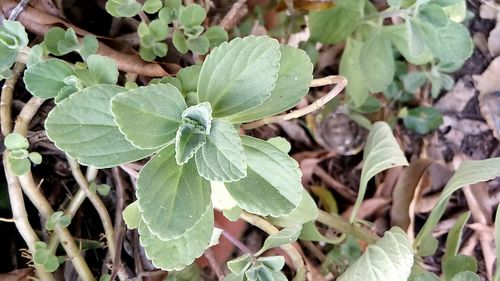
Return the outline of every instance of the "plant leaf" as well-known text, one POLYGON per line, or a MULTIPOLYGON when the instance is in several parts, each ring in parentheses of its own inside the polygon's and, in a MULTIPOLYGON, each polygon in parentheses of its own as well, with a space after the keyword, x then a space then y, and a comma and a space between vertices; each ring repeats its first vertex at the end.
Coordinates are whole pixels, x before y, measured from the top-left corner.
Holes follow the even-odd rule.
POLYGON ((473 273, 477 272, 477 262, 474 257, 460 254, 460 255, 453 256, 447 259, 446 263, 443 264, 443 272, 446 280, 452 280, 455 276, 461 272, 466 271, 473 273))
POLYGON ((66 86, 64 79, 74 74, 73 70, 65 61, 57 59, 51 59, 39 62, 26 70, 23 79, 27 89, 31 94, 40 98, 45 99, 56 97, 61 89, 66 86))
POLYGON ((458 273, 449 281, 479 281, 481 280, 479 276, 476 273, 468 271, 463 271, 458 273))
POLYGON ((229 119, 235 114, 262 104, 271 94, 278 76, 280 55, 278 42, 273 38, 249 36, 242 39, 237 37, 228 43, 222 44, 211 52, 203 64, 198 82, 198 102, 208 102, 212 105, 214 118, 224 118, 229 119))
MULTIPOLYGON (((364 43, 360 51, 360 67, 364 77, 368 89, 373 93, 384 91, 389 86, 393 80, 395 72, 395 62, 390 41, 383 29, 380 29, 372 34, 364 43)), ((352 81, 353 83, 357 83, 357 81, 352 81)))
POLYGON ((185 163, 194 156, 194 155, 206 141, 207 137, 211 130, 211 123, 212 119, 211 115, 212 111, 209 103, 205 102, 187 108, 182 114, 182 124, 179 128, 176 135, 175 144, 176 155, 175 156, 177 163, 180 165, 185 163))
POLYGON ((494 158, 483 160, 472 160, 464 161, 448 182, 442 192, 439 200, 431 212, 427 220, 414 241, 414 247, 418 247, 424 235, 431 232, 434 227, 436 226, 444 212, 447 205, 452 194, 464 186, 493 179, 500 176, 500 158, 494 158))
MULTIPOLYGON (((162 239, 150 231, 151 224, 147 225, 143 220, 139 226, 140 242, 144 248, 147 256, 157 268, 170 271, 175 270, 179 270, 192 263, 197 258, 201 256, 210 243, 214 227, 214 215, 212 207, 209 203, 208 206, 204 211, 198 222, 189 230, 183 235, 177 238, 166 240, 162 239)), ((160 222, 159 227, 167 228, 168 227, 160 222)))
POLYGON ((232 123, 242 123, 260 119, 264 117, 277 114, 293 107, 308 93, 310 84, 312 80, 312 76, 313 66, 308 55, 304 51, 288 46, 284 45, 280 47, 281 56, 280 61, 280 66, 278 74, 278 78, 269 98, 263 104, 237 114, 233 117, 229 119, 232 123))
POLYGON ((181 24, 185 27, 189 27, 198 26, 202 24, 206 17, 206 14, 205 9, 201 6, 197 4, 190 4, 186 6, 182 6, 179 11, 179 20, 181 24))
POLYGON ((367 280, 374 281, 398 281, 405 280, 409 277, 414 260, 411 245, 406 233, 397 227, 393 227, 390 231, 385 232, 384 237, 368 247, 365 252, 357 261, 350 265, 347 269, 338 279, 338 281, 363 281, 367 280))
POLYGON ((210 195, 211 191, 209 182, 200 177, 197 173, 194 161, 191 161, 183 165, 177 165, 174 156, 175 152, 173 144, 163 149, 144 166, 139 175, 137 182, 137 195, 139 207, 142 213, 142 217, 151 232, 163 240, 175 239, 180 237, 193 228, 206 212, 206 210, 210 205, 210 195))
POLYGON ((141 215, 138 204, 138 201, 136 200, 125 208, 122 213, 123 217, 128 229, 133 229, 138 228, 142 220, 141 215))
POLYGON ((174 139, 178 128, 181 123, 182 112, 186 109, 186 105, 182 96, 178 90, 172 85, 157 84, 138 88, 133 90, 116 95, 111 101, 111 110, 120 130, 131 143, 136 146, 142 148, 155 148, 163 146, 174 139))
POLYGON ((300 234, 299 239, 309 241, 323 242, 333 244, 338 244, 343 241, 345 237, 343 236, 342 235, 336 238, 330 238, 326 237, 319 232, 316 226, 314 221, 309 221, 302 226, 302 230, 300 234))
POLYGON ((411 19, 404 24, 401 24, 386 26, 383 27, 388 35, 391 42, 396 48, 403 56, 406 60, 413 64, 420 65, 430 62, 433 58, 432 54, 429 49, 425 45, 423 39, 417 31, 415 31, 413 25, 411 25, 411 19))
POLYGON ((29 143, 27 139, 23 136, 17 133, 11 133, 5 137, 4 142, 5 147, 9 149, 10 150, 24 149, 28 149, 29 145, 29 143))
POLYGON ((340 0, 335 3, 335 7, 323 11, 311 12, 309 14, 309 22, 311 33, 311 39, 327 44, 334 44, 339 43, 351 35, 362 21, 364 14, 365 1, 340 0))
POLYGON ((315 202, 309 193, 304 189, 302 191, 302 199, 296 209, 293 210, 289 215, 277 217, 270 217, 266 218, 274 225, 284 227, 291 226, 297 224, 304 224, 310 221, 315 220, 318 216, 318 212, 317 207, 315 202))
POLYGON ((260 255, 269 249, 277 247, 295 242, 298 238, 300 234, 302 227, 301 225, 294 225, 285 228, 276 233, 270 235, 265 241, 263 247, 254 255, 258 256, 260 255))
POLYGON ((92 165, 99 168, 106 168, 141 159, 153 153, 155 150, 141 150, 132 145, 120 132, 115 122, 109 106, 111 99, 119 93, 127 90, 125 88, 109 85, 99 85, 84 89, 71 95, 52 110, 47 117, 45 124, 47 136, 62 150, 82 164, 87 165, 92 165))
POLYGON ((271 144, 255 138, 245 136, 241 138, 247 162, 247 177, 235 182, 225 183, 228 191, 235 200, 239 207, 249 212, 265 216, 269 215, 275 217, 289 215, 300 203, 302 196, 301 172, 298 166, 297 162, 271 144))
POLYGON ((241 275, 249 268, 252 263, 252 255, 250 254, 246 254, 227 262, 228 269, 233 273, 237 275, 241 275))
POLYGON ((348 38, 346 44, 340 63, 339 67, 339 71, 341 75, 345 76, 349 82, 345 90, 349 98, 353 101, 355 106, 358 107, 362 106, 368 97, 368 90, 367 86, 364 81, 363 73, 360 66, 360 54, 363 44, 363 42, 357 40, 352 38, 348 38))
POLYGON ((377 174, 389 168, 408 165, 408 163, 396 140, 393 135, 390 127, 384 122, 377 122, 372 125, 366 142, 363 157, 363 161, 364 163, 362 171, 358 195, 350 217, 351 224, 356 219, 356 215, 366 192, 367 185, 370 179, 377 174))
POLYGON ((228 182, 229 181, 235 181, 245 177, 247 165, 240 137, 237 130, 228 122, 221 120, 213 120, 210 132, 206 139, 206 143, 196 152, 195 157, 198 173, 207 180, 228 182))
POLYGON ((86 59, 86 63, 93 83, 86 86, 91 86, 101 84, 109 84, 114 85, 117 83, 119 74, 115 60, 111 58, 99 55, 91 55, 86 59))

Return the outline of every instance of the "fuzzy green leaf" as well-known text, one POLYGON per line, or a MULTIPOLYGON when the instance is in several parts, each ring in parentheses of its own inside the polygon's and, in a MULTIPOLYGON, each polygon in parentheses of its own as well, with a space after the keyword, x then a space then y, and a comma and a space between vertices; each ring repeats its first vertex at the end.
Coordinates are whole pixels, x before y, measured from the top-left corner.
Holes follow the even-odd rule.
POLYGON ((206 31, 205 35, 208 39, 210 43, 210 48, 214 48, 227 41, 228 39, 228 33, 222 27, 218 26, 212 26, 206 31))
POLYGON ((308 93, 310 84, 312 80, 312 76, 313 66, 308 56, 304 51, 288 46, 280 46, 280 51, 281 55, 280 62, 280 67, 276 84, 271 93, 271 96, 261 105, 235 115, 230 121, 234 123, 242 123, 260 119, 264 117, 277 114, 293 107, 308 93))
POLYGON ((234 115, 259 105, 269 98, 278 76, 280 55, 278 42, 273 38, 249 36, 242 39, 237 37, 228 43, 223 43, 209 54, 202 67, 198 84, 198 102, 211 102, 214 117, 230 119, 234 115))
POLYGON ((142 219, 140 209, 139 211, 138 201, 134 201, 134 202, 128 205, 122 212, 123 218, 126 224, 128 229, 133 229, 138 228, 140 224, 142 219))
POLYGON ((139 175, 137 182, 137 190, 136 194, 138 199, 139 209, 141 210, 143 219, 148 225, 149 230, 158 237, 164 240, 179 238, 195 226, 205 213, 210 204, 210 193, 211 195, 210 183, 199 176, 196 170, 194 160, 182 165, 177 165, 175 159, 175 150, 172 144, 161 151, 144 166, 139 175))
POLYGON ((405 280, 409 277, 414 260, 412 247, 406 233, 399 228, 394 227, 390 230, 385 232, 384 237, 368 247, 363 255, 357 261, 350 265, 346 271, 338 278, 338 281, 398 281, 405 280))
POLYGON ((8 135, 5 137, 4 142, 5 147, 9 149, 9 150, 26 149, 29 147, 29 143, 27 139, 23 136, 17 133, 12 133, 8 135))
POLYGON ((346 87, 345 91, 349 98, 353 102, 356 107, 362 106, 368 97, 369 94, 367 85, 365 84, 365 80, 360 65, 360 53, 364 43, 355 39, 349 38, 347 41, 340 63, 339 70, 340 74, 347 78, 348 81, 350 81, 346 87))
POLYGON ((179 20, 182 26, 189 28, 189 27, 198 26, 202 24, 206 17, 206 13, 204 8, 201 6, 197 4, 189 4, 191 5, 181 7, 180 9, 179 16, 179 20))
POLYGON ((111 101, 111 110, 118 125, 120 130, 131 143, 140 148, 155 148, 163 146, 174 139, 177 130, 181 122, 181 118, 182 112, 186 109, 186 105, 182 96, 178 90, 172 85, 157 84, 138 88, 115 96, 111 101))
POLYGON ((66 86, 64 79, 74 74, 73 70, 67 62, 57 59, 50 59, 38 63, 29 68, 25 71, 24 80, 26 87, 31 94, 40 98, 45 99, 56 97, 61 89, 66 86))
POLYGON ((408 163, 398 143, 394 137, 391 128, 384 122, 377 122, 373 124, 367 139, 363 155, 363 160, 364 164, 362 170, 361 178, 359 188, 358 195, 350 217, 350 223, 354 222, 358 210, 364 198, 369 180, 377 174, 387 169, 398 166, 406 166, 408 163))
POLYGON ((481 279, 476 273, 468 271, 463 271, 458 273, 449 281, 480 281, 481 279))
POLYGON ((227 262, 228 269, 233 273, 236 275, 241 275, 251 266, 252 262, 252 255, 250 254, 246 254, 227 262))
POLYGON ((122 134, 119 130, 114 120, 111 110, 110 102, 112 98, 121 92, 126 92, 125 88, 109 85, 98 85, 83 90, 73 94, 53 109, 49 114, 45 123, 48 137, 61 149, 84 165, 92 165, 101 168, 111 167, 143 158, 153 153, 155 150, 141 150, 132 145, 122 134))
POLYGON ((106 3, 105 8, 108 13, 115 17, 133 17, 135 16, 141 11, 142 7, 136 0, 108 0, 106 3))
POLYGON ((292 211, 289 215, 285 216, 275 217, 277 218, 269 217, 267 218, 271 223, 278 226, 285 227, 297 224, 304 224, 310 221, 315 220, 318 216, 318 210, 316 204, 311 196, 304 188, 302 191, 302 199, 297 208, 292 211))
POLYGON ((209 51, 210 45, 209 39, 204 35, 200 35, 202 36, 187 39, 187 46, 193 53, 200 54, 205 54, 209 51))
POLYGON ((249 212, 265 216, 269 215, 275 217, 288 215, 300 204, 302 197, 301 173, 299 168, 297 162, 271 144, 255 138, 245 136, 241 138, 247 162, 247 176, 236 182, 225 183, 228 191, 235 200, 239 207, 249 212))
MULTIPOLYGON (((169 271, 182 269, 186 266, 194 262, 195 259, 201 256, 210 243, 214 227, 214 213, 210 203, 206 208, 197 222, 182 236, 168 240, 163 239, 156 235, 151 230, 152 224, 147 224, 143 221, 139 224, 140 242, 145 250, 147 256, 156 267, 169 271)), ((171 226, 160 222, 157 227, 165 229, 171 226)))
POLYGON ((302 227, 301 225, 294 225, 285 228, 276 233, 270 235, 264 242, 262 248, 254 255, 258 256, 260 255, 269 249, 277 247, 295 242, 298 238, 300 234, 302 227))
POLYGON ((428 48, 425 45, 424 39, 422 37, 414 28, 411 24, 412 20, 410 19, 404 24, 392 25, 388 26, 384 26, 384 28, 389 37, 391 42, 407 61, 417 65, 421 65, 430 62, 433 58, 432 54, 428 48))
POLYGON ((246 176, 246 162, 240 137, 237 130, 231 124, 221 120, 213 120, 210 132, 206 139, 206 143, 196 152, 195 157, 198 173, 207 180, 228 182, 238 180, 246 176))
MULTIPOLYGON (((380 92, 386 89, 390 85, 393 80, 395 72, 395 62, 390 41, 383 29, 380 30, 373 33, 364 43, 360 51, 360 66, 367 88, 373 93, 380 92)), ((350 81, 353 83, 358 83, 358 81, 350 81)))

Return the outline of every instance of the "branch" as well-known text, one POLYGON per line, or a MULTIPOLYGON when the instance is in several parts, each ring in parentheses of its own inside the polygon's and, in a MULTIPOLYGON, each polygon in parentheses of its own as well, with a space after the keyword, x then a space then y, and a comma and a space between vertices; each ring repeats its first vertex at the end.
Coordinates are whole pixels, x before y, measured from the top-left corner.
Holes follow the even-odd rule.
POLYGON ((370 244, 376 242, 379 238, 377 235, 367 230, 356 225, 352 224, 345 220, 341 217, 337 215, 327 213, 319 209, 319 215, 317 221, 337 230, 343 233, 354 235, 356 237, 365 241, 370 244))
POLYGON ((275 123, 292 119, 298 118, 313 112, 319 109, 327 103, 338 95, 347 85, 347 79, 341 76, 329 76, 327 77, 313 80, 309 86, 314 87, 322 86, 330 84, 337 84, 332 90, 325 95, 306 107, 293 111, 287 114, 275 116, 267 117, 260 120, 243 125, 241 126, 245 130, 254 129, 261 126, 272 123, 275 123))

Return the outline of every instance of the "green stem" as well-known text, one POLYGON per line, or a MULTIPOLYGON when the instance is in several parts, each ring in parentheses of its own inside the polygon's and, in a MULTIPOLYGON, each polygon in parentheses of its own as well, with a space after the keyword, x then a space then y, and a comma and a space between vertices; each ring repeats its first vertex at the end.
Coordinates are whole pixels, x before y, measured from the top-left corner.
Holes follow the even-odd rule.
MULTIPOLYGON (((304 261, 298 250, 291 244, 287 244, 279 247, 288 254, 296 270, 296 274, 292 281, 304 281, 306 274, 306 269, 304 261)), ((262 217, 242 211, 240 218, 264 231, 271 235, 280 231, 273 225, 262 217)))
POLYGON ((350 234, 371 244, 377 241, 380 238, 375 234, 366 229, 360 227, 354 224, 348 222, 338 215, 334 214, 330 214, 322 210, 318 210, 319 212, 318 218, 315 220, 337 230, 343 233, 350 234))

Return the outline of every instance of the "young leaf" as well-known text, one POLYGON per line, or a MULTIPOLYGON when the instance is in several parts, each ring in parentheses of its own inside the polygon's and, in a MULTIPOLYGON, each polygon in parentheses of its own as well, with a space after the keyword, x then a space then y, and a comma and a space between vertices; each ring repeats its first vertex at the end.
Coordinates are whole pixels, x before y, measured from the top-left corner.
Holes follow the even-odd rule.
POLYGON ((28 149, 29 145, 29 143, 27 139, 23 136, 17 133, 12 133, 8 135, 7 135, 5 139, 4 140, 4 144, 7 149, 11 150, 24 149, 28 149))
POLYGON ((365 1, 340 0, 335 3, 335 7, 323 11, 311 12, 309 15, 309 22, 311 33, 311 39, 317 41, 327 44, 334 44, 339 43, 351 35, 362 21, 364 14, 365 1))
POLYGON ((185 36, 181 30, 177 29, 174 32, 172 39, 172 42, 175 48, 182 54, 186 54, 189 50, 188 43, 187 45, 187 40, 185 36))
POLYGON ((146 0, 144 3, 142 8, 146 13, 151 14, 157 13, 163 6, 162 0, 146 0))
POLYGON ((57 59, 50 59, 48 60, 39 62, 26 70, 23 79, 27 89, 31 94, 40 98, 45 99, 56 97, 61 89, 67 85, 64 83, 64 79, 74 74, 73 70, 67 62, 57 59))
POLYGON ((210 43, 210 48, 214 48, 227 41, 228 39, 228 35, 226 31, 220 26, 212 26, 206 31, 205 35, 208 39, 210 43))
POLYGON ((24 27, 20 22, 4 19, 2 21, 2 25, 0 25, 0 45, 4 46, 7 48, 12 50, 21 48, 27 46, 28 42, 29 42, 27 34, 24 27))
POLYGON ((269 215, 275 217, 289 215, 300 203, 302 195, 301 173, 296 162, 286 154, 281 151, 270 143, 254 138, 245 136, 241 138, 247 162, 247 176, 236 182, 225 183, 228 191, 235 200, 239 207, 249 212, 265 216, 269 215))
POLYGON ((182 69, 177 73, 177 77, 179 80, 182 86, 182 90, 185 95, 191 92, 196 92, 197 90, 197 86, 201 69, 201 66, 197 65, 193 65, 182 69))
POLYGON ((333 238, 328 238, 321 234, 318 230, 314 222, 315 221, 309 221, 302 226, 302 230, 300 234, 299 239, 308 241, 312 241, 323 242, 333 244, 338 244, 345 240, 344 239, 345 237, 341 235, 337 238, 331 239, 333 238))
POLYGON ((30 161, 34 164, 39 165, 37 164, 41 164, 42 160, 42 157, 40 153, 36 152, 32 152, 28 154, 28 157, 30 161))
POLYGON ((391 42, 407 61, 413 64, 420 65, 430 62, 433 58, 432 54, 428 48, 426 47, 425 42, 421 35, 416 31, 411 23, 413 19, 409 19, 405 24, 401 24, 386 26, 383 27, 388 35, 391 42))
POLYGON ((367 280, 374 281, 398 281, 405 280, 409 277, 414 260, 412 248, 406 233, 399 228, 395 227, 385 233, 384 237, 368 247, 363 255, 357 261, 350 265, 346 271, 338 278, 338 281, 363 281, 367 280))
POLYGON ((433 130, 437 128, 443 123, 443 119, 441 113, 433 107, 419 107, 408 110, 406 115, 403 118, 403 120, 405 127, 414 132, 421 134, 426 134, 433 130))
POLYGON ((281 270, 284 266, 285 262, 285 258, 282 256, 267 256, 265 257, 261 257, 257 258, 257 263, 261 263, 273 271, 277 272, 281 270))
MULTIPOLYGON (((169 271, 182 269, 187 265, 191 264, 195 259, 201 256, 210 243, 214 227, 214 216, 212 206, 209 204, 202 214, 199 220, 182 236, 168 240, 163 239, 156 235, 151 230, 152 224, 147 224, 143 221, 139 224, 140 242, 145 250, 147 256, 156 267, 169 271)), ((156 227, 165 228, 170 226, 161 223, 156 227)))
MULTIPOLYGON (((360 56, 359 58, 361 71, 362 71, 367 88, 373 93, 380 92, 386 89, 390 85, 393 80, 395 72, 395 63, 391 44, 389 39, 383 29, 380 30, 372 34, 364 43, 360 51, 360 56)), ((357 83, 357 81, 352 81, 353 83, 357 83)))
POLYGON ((227 262, 228 269, 233 273, 236 275, 241 275, 251 266, 252 262, 252 255, 250 254, 246 254, 227 262))
POLYGON ((403 84, 406 91, 410 93, 414 93, 424 85, 427 79, 427 75, 423 72, 417 71, 412 71, 405 75, 403 79, 403 84))
POLYGON ((209 103, 205 102, 187 108, 182 114, 182 124, 177 131, 175 141, 175 149, 176 153, 175 157, 178 164, 180 165, 185 163, 194 156, 194 155, 206 141, 207 136, 211 130, 211 123, 212 119, 211 115, 212 111, 209 103))
POLYGON ((128 229, 134 229, 140 226, 141 220, 141 213, 139 209, 138 202, 137 200, 136 200, 125 208, 122 213, 123 217, 128 229))
POLYGON ((316 204, 311 196, 304 188, 302 194, 302 199, 297 208, 292 211, 289 215, 285 216, 275 217, 277 218, 269 217, 267 218, 272 224, 283 227, 291 226, 297 224, 304 224, 308 222, 316 219, 318 215, 318 212, 316 204))
POLYGON ((192 38, 187 39, 187 46, 192 52, 198 54, 205 54, 209 51, 210 45, 209 39, 204 35, 203 35, 192 38))
POLYGON ((120 130, 131 143, 136 146, 142 148, 155 148, 163 146, 173 140, 181 121, 182 112, 186 109, 186 105, 182 96, 178 90, 172 85, 157 84, 142 87, 116 95, 111 101, 111 110, 114 116, 114 119, 120 130))
POLYGON ((190 5, 180 8, 179 16, 179 20, 182 26, 189 28, 189 27, 198 26, 202 24, 206 17, 206 13, 204 8, 201 6, 197 4, 190 4, 190 5))
POLYGON ((234 39, 228 43, 223 43, 212 51, 203 64, 198 82, 198 102, 210 102, 213 109, 213 116, 216 118, 224 117, 229 119, 233 115, 261 104, 270 96, 278 76, 280 55, 278 42, 273 38, 249 36, 242 39, 238 38, 234 39))
POLYGON ((500 158, 492 158, 490 159, 476 161, 472 160, 464 161, 445 186, 439 200, 431 212, 427 220, 414 241, 414 247, 418 247, 422 241, 423 236, 427 235, 436 226, 444 212, 446 207, 453 192, 454 192, 466 185, 469 185, 488 180, 493 179, 500 176, 500 158))
POLYGON ((87 86, 91 86, 101 84, 109 84, 114 85, 117 83, 119 74, 115 60, 111 58, 99 55, 91 55, 86 59, 87 66, 93 83, 88 83, 87 86))
POLYGON ((302 227, 301 225, 292 225, 294 226, 287 227, 283 229, 278 232, 271 235, 266 239, 262 248, 254 255, 258 256, 260 255, 269 249, 277 247, 295 242, 298 238, 300 234, 302 227))
POLYGON ((477 262, 475 258, 471 256, 463 255, 460 254, 449 258, 443 265, 443 272, 446 280, 451 280, 458 274, 463 271, 476 272, 477 270, 477 262))
POLYGON ((135 16, 141 11, 142 7, 136 0, 108 0, 106 3, 105 8, 108 13, 115 17, 133 17, 135 16))
POLYGON ((352 100, 356 107, 362 106, 366 100, 368 96, 368 89, 364 81, 364 77, 360 65, 360 54, 363 44, 363 42, 357 40, 352 38, 348 38, 346 44, 340 63, 339 70, 340 74, 346 77, 352 83, 348 83, 345 90, 350 100, 352 100))
POLYGON ((309 58, 305 52, 299 49, 294 48, 290 46, 282 45, 280 49, 281 56, 280 61, 280 66, 278 74, 278 78, 269 98, 263 104, 237 114, 229 120, 233 123, 242 123, 260 119, 267 116, 274 115, 294 107, 309 91, 309 85, 313 79, 312 74, 313 66, 309 58))
POLYGON ((153 153, 155 150, 141 150, 132 145, 120 132, 111 112, 110 100, 119 93, 127 90, 125 88, 109 85, 98 85, 83 90, 73 94, 62 102, 51 111, 48 116, 45 123, 47 135, 60 149, 64 151, 70 156, 77 159, 81 164, 94 166, 100 168, 110 167, 141 159, 153 153))
POLYGON ((366 192, 367 185, 370 179, 377 174, 387 169, 398 166, 406 166, 408 163, 398 143, 394 137, 391 128, 384 122, 377 122, 373 124, 367 139, 363 155, 363 161, 364 163, 362 171, 360 184, 357 198, 350 217, 351 224, 356 218, 357 211, 359 208, 366 192))
POLYGON ((190 161, 183 165, 177 165, 174 156, 175 152, 173 144, 163 149, 144 166, 139 175, 137 182, 137 195, 139 207, 142 213, 142 217, 149 229, 154 235, 163 240, 176 239, 182 236, 197 224, 210 206, 210 183, 199 176, 197 173, 194 161, 190 161))
POLYGON ((82 45, 79 50, 80 56, 85 60, 91 55, 95 54, 97 52, 99 44, 98 41, 94 35, 87 35, 85 36, 84 36, 82 41, 82 45))
POLYGON ((479 276, 473 272, 467 271, 463 271, 458 273, 449 281, 479 281, 481 280, 479 276))
POLYGON ((246 162, 240 137, 237 130, 228 122, 221 120, 213 120, 210 132, 206 139, 206 143, 196 152, 195 157, 198 173, 207 180, 228 182, 238 180, 246 176, 246 162))
POLYGON ((25 158, 20 159, 9 156, 14 152, 12 150, 9 154, 8 163, 9 167, 13 174, 17 176, 21 176, 25 174, 29 171, 31 167, 31 163, 29 159, 25 158))

